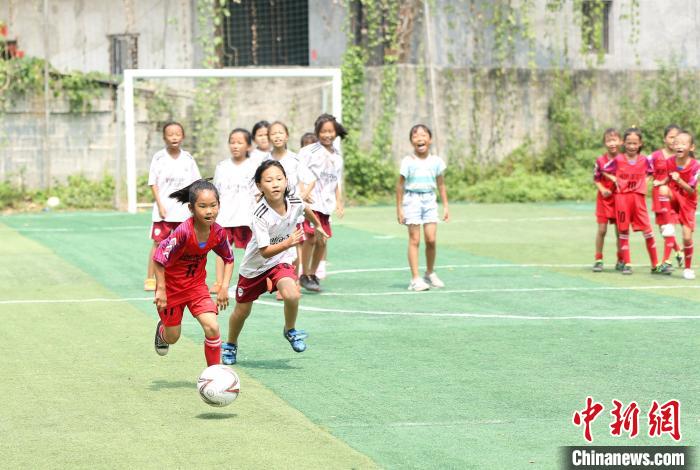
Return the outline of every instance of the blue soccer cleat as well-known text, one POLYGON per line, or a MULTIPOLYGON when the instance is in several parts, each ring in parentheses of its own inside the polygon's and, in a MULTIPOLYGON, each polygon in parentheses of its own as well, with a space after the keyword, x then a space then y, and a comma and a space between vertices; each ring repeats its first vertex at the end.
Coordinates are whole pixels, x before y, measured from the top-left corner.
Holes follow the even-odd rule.
POLYGON ((295 352, 302 352, 306 350, 306 345, 304 341, 302 341, 308 337, 308 334, 306 332, 302 330, 291 329, 285 332, 284 331, 284 336, 289 342, 295 352))
POLYGON ((221 346, 222 352, 222 363, 225 365, 232 365, 236 364, 237 360, 237 345, 233 343, 224 342, 221 346))

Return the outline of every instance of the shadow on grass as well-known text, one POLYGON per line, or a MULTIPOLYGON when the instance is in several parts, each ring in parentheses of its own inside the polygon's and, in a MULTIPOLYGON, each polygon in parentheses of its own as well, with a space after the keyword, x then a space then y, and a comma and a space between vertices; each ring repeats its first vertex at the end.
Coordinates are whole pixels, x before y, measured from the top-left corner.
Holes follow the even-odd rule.
POLYGON ((270 360, 246 360, 236 365, 241 368, 262 369, 287 370, 300 369, 300 367, 296 367, 288 363, 294 359, 272 359, 270 360))
POLYGON ((149 387, 151 391, 157 391, 167 389, 190 388, 194 390, 196 387, 196 383, 191 381, 176 381, 158 380, 154 380, 149 387))
POLYGON ((219 420, 232 419, 237 417, 237 413, 221 413, 212 412, 208 413, 202 413, 196 416, 197 419, 210 420, 219 420))

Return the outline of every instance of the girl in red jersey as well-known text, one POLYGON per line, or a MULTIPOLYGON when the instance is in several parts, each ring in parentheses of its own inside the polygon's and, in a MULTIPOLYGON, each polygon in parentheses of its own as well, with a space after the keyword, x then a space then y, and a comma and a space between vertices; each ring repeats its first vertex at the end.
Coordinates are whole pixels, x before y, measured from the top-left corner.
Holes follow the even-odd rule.
POLYGON ((682 225, 685 263, 683 277, 688 280, 695 279, 695 274, 691 267, 693 251, 693 234, 696 222, 695 214, 697 209, 697 183, 700 172, 700 164, 694 157, 695 144, 693 135, 689 131, 681 130, 675 138, 674 146, 676 152, 674 157, 668 159, 668 172, 670 181, 667 186, 663 186, 659 189, 661 194, 669 197, 671 207, 678 215, 678 221, 682 225))
POLYGON ((624 263, 621 273, 627 275, 632 274, 630 263, 629 236, 629 228, 631 224, 634 230, 643 232, 652 268, 651 272, 655 274, 671 274, 658 264, 657 253, 652 229, 649 220, 645 198, 647 186, 647 179, 653 172, 650 159, 640 153, 643 144, 641 131, 635 127, 626 130, 623 136, 624 154, 620 154, 606 164, 603 170, 606 176, 616 184, 615 196, 616 218, 619 235, 620 249, 622 253, 624 263))
POLYGON ((668 159, 675 157, 674 141, 681 128, 674 124, 670 124, 664 130, 664 147, 653 152, 650 157, 654 171, 653 176, 652 201, 652 210, 655 214, 655 220, 664 239, 664 251, 661 263, 671 270, 671 265, 668 261, 673 251, 676 251, 676 258, 679 267, 681 266, 682 258, 678 244, 675 237, 675 231, 674 224, 677 223, 677 217, 670 206, 670 201, 667 195, 661 194, 660 187, 668 183, 668 159))
POLYGON ((604 242, 607 231, 608 224, 613 224, 616 228, 617 250, 617 260, 616 269, 619 271, 624 263, 622 260, 619 243, 619 235, 617 232, 614 191, 615 185, 611 180, 603 176, 603 169, 607 163, 613 159, 618 154, 622 141, 620 134, 615 128, 609 128, 604 131, 603 141, 606 148, 606 153, 597 158, 595 163, 593 179, 596 187, 598 190, 596 204, 596 217, 598 225, 598 229, 595 242, 595 262, 593 266, 593 272, 603 272, 603 250, 604 242))
POLYGON ((233 255, 225 230, 215 222, 219 209, 219 195, 215 186, 210 182, 200 179, 186 187, 172 193, 170 197, 188 205, 192 216, 184 222, 167 238, 160 243, 153 258, 156 264, 156 281, 155 302, 160 318, 156 330, 154 344, 156 352, 163 357, 168 353, 169 345, 175 343, 180 338, 182 317, 186 306, 202 327, 205 335, 204 349, 207 365, 220 364, 221 341, 217 320, 218 308, 225 309, 228 304, 228 288, 233 269, 233 255), (225 265, 223 282, 218 291, 216 305, 211 299, 206 284, 206 263, 207 253, 213 249, 224 261, 225 265))

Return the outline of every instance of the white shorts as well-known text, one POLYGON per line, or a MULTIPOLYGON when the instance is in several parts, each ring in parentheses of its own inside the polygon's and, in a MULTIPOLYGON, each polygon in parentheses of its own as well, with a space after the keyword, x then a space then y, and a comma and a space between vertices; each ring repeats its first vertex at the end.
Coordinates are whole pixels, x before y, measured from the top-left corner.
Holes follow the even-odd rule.
POLYGON ((435 192, 428 192, 420 193, 406 191, 404 195, 402 207, 405 219, 404 224, 409 225, 417 225, 429 223, 438 223, 438 206, 435 192))

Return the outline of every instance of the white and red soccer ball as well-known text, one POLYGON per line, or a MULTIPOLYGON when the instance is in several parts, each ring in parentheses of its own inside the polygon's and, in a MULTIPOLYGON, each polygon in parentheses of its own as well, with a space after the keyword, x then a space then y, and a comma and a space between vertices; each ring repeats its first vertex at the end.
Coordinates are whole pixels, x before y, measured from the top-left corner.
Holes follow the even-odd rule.
POLYGON ((200 396, 204 402, 212 406, 217 407, 227 406, 235 400, 240 392, 240 379, 234 370, 227 366, 219 364, 207 367, 199 376, 197 386, 200 396))

